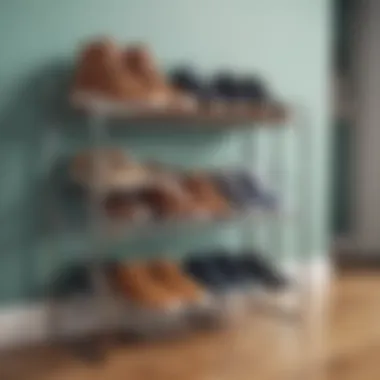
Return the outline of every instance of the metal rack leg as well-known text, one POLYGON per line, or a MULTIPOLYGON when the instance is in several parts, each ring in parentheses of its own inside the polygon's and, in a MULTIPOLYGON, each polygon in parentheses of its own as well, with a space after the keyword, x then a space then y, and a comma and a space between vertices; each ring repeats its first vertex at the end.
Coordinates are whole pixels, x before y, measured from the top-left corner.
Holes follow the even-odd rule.
POLYGON ((90 249, 88 257, 88 268, 91 274, 92 284, 94 295, 94 302, 91 306, 97 315, 98 326, 94 327, 100 331, 96 331, 97 339, 90 339, 84 347, 84 354, 91 359, 100 360, 104 359, 105 354, 104 349, 105 344, 104 339, 105 335, 108 331, 110 324, 109 314, 110 306, 107 289, 105 274, 102 268, 102 259, 106 246, 104 238, 104 228, 105 224, 104 215, 102 207, 103 198, 103 194, 101 190, 101 174, 104 163, 104 159, 103 152, 105 139, 106 117, 102 114, 101 110, 97 110, 90 116, 89 125, 92 136, 93 144, 96 154, 93 156, 94 172, 93 182, 90 194, 89 211, 88 215, 89 219, 89 231, 90 249))
MULTIPOLYGON (((324 359, 325 337, 327 329, 328 315, 328 306, 331 272, 329 264, 329 259, 327 257, 317 258, 313 256, 312 245, 312 227, 310 217, 310 212, 303 216, 305 219, 299 227, 300 239, 300 253, 306 255, 305 259, 301 261, 299 277, 301 279, 299 291, 299 301, 302 320, 300 332, 299 347, 299 357, 301 365, 300 378, 314 379, 319 380, 323 379, 325 375, 324 370, 324 359)), ((311 186, 312 180, 312 168, 314 153, 311 142, 311 127, 308 122, 308 116, 304 109, 300 117, 297 133, 303 133, 302 139, 298 138, 300 149, 300 162, 307 162, 310 166, 301 168, 300 185, 303 190, 301 203, 307 211, 310 204, 313 198, 306 198, 308 194, 312 193, 312 188, 307 195, 305 191, 306 186, 311 186)))

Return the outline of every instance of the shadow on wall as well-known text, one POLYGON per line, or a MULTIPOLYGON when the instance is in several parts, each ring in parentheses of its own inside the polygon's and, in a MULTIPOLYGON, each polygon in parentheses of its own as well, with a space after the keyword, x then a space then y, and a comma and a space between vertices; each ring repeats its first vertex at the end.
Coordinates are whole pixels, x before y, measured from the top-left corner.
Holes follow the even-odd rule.
POLYGON ((7 96, 9 101, 1 107, 4 109, 0 115, 0 136, 3 141, 27 141, 28 142, 41 140, 43 134, 49 126, 49 123, 72 123, 77 116, 73 110, 69 107, 67 94, 70 86, 72 76, 73 68, 70 63, 61 61, 49 64, 24 78, 19 78, 17 82, 23 85, 19 87, 15 86, 14 93, 7 96))
POLYGON ((56 125, 71 123, 77 118, 67 103, 67 94, 72 72, 71 65, 63 63, 55 63, 41 69, 19 82, 24 84, 18 88, 0 113, 0 134, 2 158, 0 165, 0 175, 2 179, 2 184, 10 182, 14 185, 12 191, 7 191, 6 186, 1 186, 0 193, 4 203, 0 209, 0 221, 10 229, 2 232, 1 240, 2 246, 8 239, 10 247, 14 240, 23 240, 38 236, 36 227, 42 225, 36 222, 36 218, 40 219, 42 209, 45 200, 41 191, 44 187, 44 174, 53 163, 58 156, 58 152, 54 152, 54 148, 51 132, 56 125), (18 232, 12 234, 12 228, 18 232))
MULTIPOLYGON (((29 294, 13 294, 21 291, 26 292, 33 291, 34 278, 33 269, 36 261, 33 257, 34 246, 44 234, 45 223, 44 218, 46 209, 45 200, 46 177, 44 173, 53 162, 45 162, 49 149, 49 130, 55 124, 62 124, 71 123, 77 118, 69 107, 67 100, 67 92, 72 74, 72 68, 70 64, 63 62, 56 62, 42 68, 24 78, 18 78, 11 94, 6 94, 0 108, 0 176, 1 180, 0 195, 0 220, 2 228, 0 234, 0 242, 1 248, 0 261, 0 299, 29 296, 29 294), (18 266, 9 263, 17 258, 18 266), (17 281, 24 283, 17 285, 17 281)), ((54 149, 51 156, 54 162, 54 149)))

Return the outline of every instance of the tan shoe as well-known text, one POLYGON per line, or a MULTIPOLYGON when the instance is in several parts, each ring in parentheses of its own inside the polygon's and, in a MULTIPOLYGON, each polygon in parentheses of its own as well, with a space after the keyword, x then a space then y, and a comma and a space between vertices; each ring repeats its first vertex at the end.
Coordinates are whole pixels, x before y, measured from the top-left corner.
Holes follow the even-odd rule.
POLYGON ((181 300, 175 293, 170 291, 155 279, 150 272, 148 263, 135 263, 123 265, 118 265, 115 270, 116 282, 123 295, 138 305, 145 308, 163 311, 177 310, 181 305, 181 300))
POLYGON ((198 303, 204 300, 206 294, 203 288, 184 273, 176 263, 168 260, 154 260, 149 263, 149 270, 153 277, 159 281, 170 290, 177 294, 189 303, 198 303))
POLYGON ((177 218, 184 216, 184 201, 182 197, 175 193, 172 193, 164 189, 158 188, 153 188, 142 192, 141 197, 142 201, 152 210, 154 214, 160 218, 166 219, 177 218))
POLYGON ((219 217, 228 216, 231 212, 231 207, 226 199, 219 193, 217 189, 214 185, 207 177, 207 175, 201 174, 190 174, 184 179, 183 184, 184 188, 192 195, 194 203, 198 205, 199 208, 203 209, 205 213, 209 213, 209 215, 215 217, 219 217))
POLYGON ((150 220, 153 216, 150 210, 147 206, 136 200, 122 194, 113 194, 106 196, 104 203, 105 212, 108 217, 114 221, 128 222, 135 223, 142 222, 146 222, 150 220))
POLYGON ((72 180, 85 188, 90 188, 94 186, 103 191, 131 190, 147 186, 153 181, 152 177, 149 171, 125 154, 122 150, 114 149, 99 149, 97 150, 86 150, 76 155, 72 160, 69 169, 69 175, 72 180))
POLYGON ((160 71, 154 60, 153 55, 145 45, 135 45, 127 48, 124 53, 124 64, 127 71, 133 73, 135 77, 149 92, 153 93, 156 98, 161 100, 163 107, 177 109, 181 110, 194 109, 196 105, 194 98, 180 91, 169 85, 164 75, 160 71))
POLYGON ((148 107, 154 105, 160 100, 155 98, 155 94, 148 91, 146 87, 141 84, 129 70, 126 70, 121 52, 115 43, 111 39, 105 38, 98 41, 93 42, 85 46, 80 56, 75 75, 74 84, 71 98, 74 104, 80 106, 86 106, 91 102, 117 105, 121 107, 140 108, 148 107))
POLYGON ((163 217, 174 218, 187 218, 202 217, 204 214, 203 210, 194 201, 192 194, 183 186, 182 179, 182 175, 178 173, 182 170, 177 167, 170 167, 153 162, 148 162, 145 166, 152 173, 152 178, 156 178, 155 186, 144 194, 145 200, 154 210, 155 208, 157 214, 163 217))
POLYGON ((155 188, 148 189, 142 193, 142 201, 151 208, 158 217, 165 219, 185 219, 198 216, 199 211, 190 194, 185 191, 181 188, 176 186, 158 184, 155 188))

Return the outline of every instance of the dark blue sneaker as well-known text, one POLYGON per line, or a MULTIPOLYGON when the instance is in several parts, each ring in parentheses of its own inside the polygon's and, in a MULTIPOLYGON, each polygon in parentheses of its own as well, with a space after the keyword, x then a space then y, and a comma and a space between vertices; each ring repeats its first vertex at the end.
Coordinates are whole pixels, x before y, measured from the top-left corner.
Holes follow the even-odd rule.
POLYGON ((252 176, 247 173, 243 172, 236 172, 234 175, 235 180, 240 188, 242 193, 244 194, 244 198, 247 206, 257 206, 259 203, 261 194, 259 188, 258 181, 252 176))
POLYGON ((183 67, 175 69, 171 74, 170 77, 171 84, 177 89, 193 95, 197 97, 200 97, 204 91, 206 85, 199 75, 190 67, 183 67))
POLYGON ((278 207, 278 202, 275 196, 268 191, 264 190, 258 179, 249 173, 242 171, 229 171, 229 172, 214 174, 213 179, 214 183, 225 197, 239 210, 246 210, 250 208, 259 207, 266 209, 272 210, 278 207))
POLYGON ((278 270, 273 267, 265 260, 261 256, 256 253, 251 251, 252 252, 245 252, 236 259, 239 260, 241 266, 245 267, 247 272, 251 275, 253 279, 257 280, 265 287, 274 290, 280 290, 288 285, 288 281, 278 270))
POLYGON ((212 266, 212 261, 206 257, 193 257, 188 259, 183 263, 183 267, 186 272, 206 287, 213 291, 223 291, 227 284, 223 276, 213 264, 212 266))
POLYGON ((268 102, 269 98, 268 90, 262 81, 257 77, 251 76, 247 76, 242 78, 239 78, 239 82, 238 86, 239 90, 239 94, 241 98, 251 103, 263 103, 268 102))
POLYGON ((228 172, 226 173, 222 173, 214 174, 212 177, 213 182, 218 189, 223 195, 230 203, 234 207, 239 210, 244 210, 247 205, 247 197, 246 193, 244 189, 239 182, 239 180, 236 174, 232 172, 228 172))
POLYGON ((248 206, 261 206, 267 209, 275 209, 278 203, 275 196, 268 191, 265 191, 260 183, 254 176, 247 172, 238 172, 235 177, 241 188, 245 198, 248 206))
POLYGON ((218 255, 210 257, 210 261, 215 268, 223 275, 224 280, 226 283, 226 287, 230 287, 239 288, 244 287, 249 279, 246 272, 237 260, 233 257, 226 255, 218 255))
POLYGON ((211 87, 216 98, 223 100, 229 103, 238 100, 239 96, 239 82, 234 73, 230 72, 221 72, 216 75, 211 82, 211 87))

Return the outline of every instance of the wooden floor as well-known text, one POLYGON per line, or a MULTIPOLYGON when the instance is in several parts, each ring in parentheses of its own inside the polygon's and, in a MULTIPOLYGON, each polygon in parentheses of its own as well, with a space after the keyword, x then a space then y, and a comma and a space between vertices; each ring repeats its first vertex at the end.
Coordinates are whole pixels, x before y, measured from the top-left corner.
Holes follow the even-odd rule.
POLYGON ((83 362, 63 348, 38 348, 3 354, 0 358, 0 380, 141 380, 145 379, 154 380, 220 380, 224 379, 243 380, 329 379, 334 380, 380 380, 380 274, 346 274, 336 279, 331 288, 329 299, 330 311, 324 327, 318 323, 318 319, 311 321, 308 329, 301 330, 297 324, 251 315, 246 317, 235 326, 228 329, 194 335, 180 340, 155 343, 125 344, 109 342, 108 356, 104 363, 92 364, 83 362))

